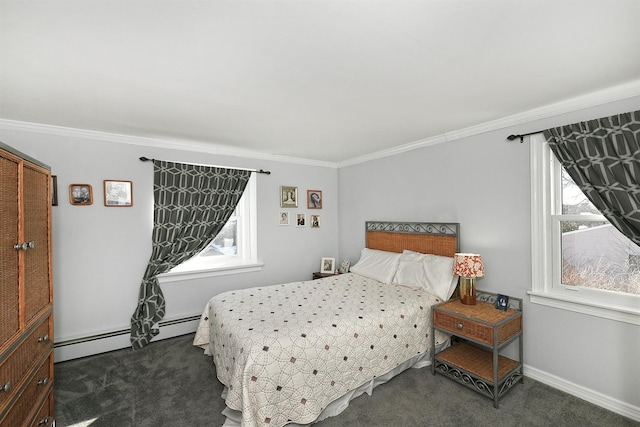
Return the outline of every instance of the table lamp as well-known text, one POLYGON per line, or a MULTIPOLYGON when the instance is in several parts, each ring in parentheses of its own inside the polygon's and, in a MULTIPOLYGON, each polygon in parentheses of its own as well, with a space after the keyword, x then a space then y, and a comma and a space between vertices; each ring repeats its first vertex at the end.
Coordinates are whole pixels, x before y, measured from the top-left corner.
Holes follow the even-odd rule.
POLYGON ((470 305, 476 304, 476 285, 475 283, 476 277, 484 277, 484 269, 481 256, 479 254, 467 253, 454 253, 454 266, 453 271, 454 275, 460 276, 460 298, 462 303, 470 305))

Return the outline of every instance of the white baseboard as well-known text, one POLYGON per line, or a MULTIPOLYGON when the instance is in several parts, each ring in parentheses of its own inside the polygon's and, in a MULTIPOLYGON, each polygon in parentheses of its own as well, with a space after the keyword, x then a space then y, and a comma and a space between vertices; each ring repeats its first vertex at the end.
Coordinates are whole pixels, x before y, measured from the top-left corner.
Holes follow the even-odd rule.
POLYGON ((581 386, 545 372, 525 365, 523 370, 524 376, 540 382, 594 404, 618 414, 640 422, 640 408, 587 388, 581 386))
MULTIPOLYGON (((131 347, 129 329, 118 330, 74 339, 56 341, 54 344, 54 362, 56 363, 122 349, 131 347)), ((200 317, 200 314, 182 318, 162 321, 159 325, 160 333, 152 340, 155 341, 170 338, 192 333, 196 331, 200 317)))

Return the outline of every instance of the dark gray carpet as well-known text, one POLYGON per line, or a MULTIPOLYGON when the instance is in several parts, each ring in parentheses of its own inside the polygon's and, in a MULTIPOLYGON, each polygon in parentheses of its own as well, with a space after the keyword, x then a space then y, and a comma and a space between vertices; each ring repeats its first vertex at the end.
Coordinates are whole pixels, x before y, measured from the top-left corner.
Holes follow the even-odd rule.
MULTIPOLYGON (((225 404, 220 397, 222 386, 217 380, 212 359, 204 355, 200 349, 192 346, 193 334, 161 341, 154 342, 144 349, 136 352, 128 349, 55 364, 55 410, 57 427, 194 426, 221 426, 225 419, 221 414, 225 404)), ((389 382, 375 389, 372 396, 364 395, 354 400, 344 413, 315 424, 319 427, 359 427, 486 426, 636 426, 640 424, 530 379, 516 386, 502 398, 499 409, 493 408, 492 401, 440 375, 433 376, 429 368, 408 370, 389 382)))

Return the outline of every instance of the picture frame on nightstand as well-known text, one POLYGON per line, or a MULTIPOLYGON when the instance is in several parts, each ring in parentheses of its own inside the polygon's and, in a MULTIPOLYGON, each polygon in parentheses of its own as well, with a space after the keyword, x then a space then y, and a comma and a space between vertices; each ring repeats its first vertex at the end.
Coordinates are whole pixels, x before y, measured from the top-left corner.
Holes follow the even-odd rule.
POLYGON ((321 261, 321 268, 320 273, 325 274, 331 274, 335 273, 335 258, 331 257, 323 257, 321 261))
POLYGON ((509 304, 509 296, 499 294, 496 296, 495 307, 495 308, 503 311, 507 311, 509 304))

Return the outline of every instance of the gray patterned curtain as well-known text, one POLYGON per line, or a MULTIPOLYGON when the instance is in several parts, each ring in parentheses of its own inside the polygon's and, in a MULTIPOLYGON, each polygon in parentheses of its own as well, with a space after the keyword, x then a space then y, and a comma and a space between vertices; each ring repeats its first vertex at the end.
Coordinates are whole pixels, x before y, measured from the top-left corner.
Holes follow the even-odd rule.
POLYGON ((576 184, 586 196, 614 226, 635 243, 640 245, 640 110, 622 114, 545 130, 544 135, 554 153, 576 184))
POLYGON ((211 242, 223 227, 235 209, 250 177, 250 171, 169 162, 154 160, 154 225, 152 239, 152 254, 141 284, 137 308, 131 318, 131 341, 133 349, 139 349, 147 345, 160 331, 154 327, 165 315, 165 299, 155 276, 166 272, 197 254, 211 242))

